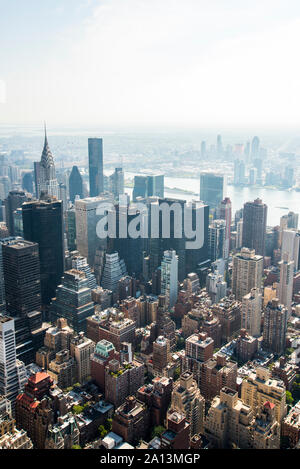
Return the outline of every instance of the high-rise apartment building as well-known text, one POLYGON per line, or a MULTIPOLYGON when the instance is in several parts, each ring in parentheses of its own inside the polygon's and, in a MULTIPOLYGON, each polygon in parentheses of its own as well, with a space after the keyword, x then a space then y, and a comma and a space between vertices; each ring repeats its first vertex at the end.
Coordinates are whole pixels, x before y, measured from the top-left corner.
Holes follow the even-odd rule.
POLYGON ((15 428, 15 420, 13 419, 11 405, 10 401, 4 397, 0 395, 0 449, 32 449, 33 447, 32 442, 23 429, 19 430, 15 428))
POLYGON ((90 192, 90 197, 96 197, 100 195, 104 190, 103 165, 103 142, 102 138, 89 138, 88 141, 89 163, 89 170, 90 192))
POLYGON ((281 304, 277 298, 276 298, 269 302, 265 308, 264 315, 263 340, 263 347, 267 350, 272 352, 277 355, 280 355, 284 353, 286 346, 286 336, 288 316, 288 310, 281 304))
POLYGON ((299 270, 300 260, 300 232, 294 229, 287 229, 282 232, 281 255, 283 260, 284 255, 288 255, 290 261, 294 261, 294 269, 295 271, 299 270))
POLYGON ((259 367, 245 378, 242 383, 241 394, 241 398, 244 403, 248 405, 256 412, 260 409, 267 400, 275 405, 275 414, 276 420, 280 423, 285 416, 287 411, 286 400, 286 391, 283 381, 271 377, 271 372, 265 368, 259 367))
POLYGON ((161 293, 166 296, 166 302, 169 308, 173 308, 177 300, 178 292, 178 257, 173 249, 169 251, 165 251, 164 254, 161 266, 161 293))
POLYGON ((281 304, 285 305, 290 315, 291 310, 293 291, 293 286, 294 266, 295 264, 293 260, 290 260, 290 256, 285 252, 282 259, 278 264, 280 271, 280 280, 277 286, 277 296, 281 304))
POLYGON ((42 303, 48 305, 55 294, 56 287, 60 283, 64 270, 64 235, 63 212, 62 202, 56 200, 52 198, 46 197, 42 200, 24 203, 22 207, 24 236, 26 240, 37 243, 39 247, 39 253, 41 280, 41 285, 42 303))
POLYGON ((11 402, 13 410, 15 404, 16 398, 23 388, 26 381, 26 370, 24 364, 17 359, 16 350, 15 331, 14 320, 9 317, 0 317, 0 395, 5 396, 11 402))
POLYGON ((193 373, 186 371, 181 375, 179 380, 174 385, 171 402, 170 409, 168 413, 169 415, 175 411, 182 413, 190 424, 191 426, 191 437, 196 434, 203 433, 204 427, 205 405, 205 400, 201 394, 196 382, 193 378, 193 373))
POLYGON ((262 203, 263 200, 257 199, 252 202, 248 202, 244 204, 243 217, 243 246, 252 250, 254 249, 257 255, 264 256, 265 252, 266 225, 267 221, 267 205, 262 203))
POLYGON ((225 220, 225 238, 224 255, 225 259, 227 259, 229 255, 230 249, 231 227, 232 217, 232 206, 230 198, 226 197, 221 201, 219 209, 219 218, 223 220, 225 220))
POLYGON ((241 327, 247 331, 251 336, 258 337, 260 336, 261 329, 262 307, 262 295, 259 288, 253 288, 248 294, 243 297, 242 302, 242 308, 241 327))
POLYGON ((242 248, 241 252, 237 253, 233 258, 232 279, 232 291, 235 296, 237 300, 242 301, 243 297, 249 293, 252 288, 261 288, 263 265, 263 257, 259 255, 256 255, 255 251, 247 248, 242 248))
POLYGON ((170 341, 162 336, 159 336, 153 344, 153 367, 154 373, 157 373, 158 375, 162 375, 164 370, 167 366, 170 360, 170 341))

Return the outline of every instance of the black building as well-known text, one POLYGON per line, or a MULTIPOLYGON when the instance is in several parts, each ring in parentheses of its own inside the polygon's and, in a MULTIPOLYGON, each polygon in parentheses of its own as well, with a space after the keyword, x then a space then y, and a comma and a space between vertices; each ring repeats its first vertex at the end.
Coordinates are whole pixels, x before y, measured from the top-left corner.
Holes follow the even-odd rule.
POLYGON ((20 191, 14 190, 16 191, 10 191, 5 201, 6 222, 10 236, 14 236, 15 235, 14 224, 14 213, 16 209, 21 207, 24 202, 28 200, 26 195, 24 191, 20 191))
POLYGON ((45 196, 42 200, 25 203, 22 207, 24 238, 27 240, 38 243, 39 247, 39 252, 41 279, 42 304, 49 305, 51 300, 55 295, 56 287, 60 284, 64 269, 64 244, 63 211, 62 202, 48 196, 45 196))
POLYGON ((253 202, 248 202, 244 204, 243 217, 243 236, 242 241, 243 247, 246 247, 250 249, 255 249, 255 254, 264 256, 265 254, 266 222, 267 224, 267 205, 262 203, 261 199, 257 199, 253 202))
POLYGON ((73 166, 69 179, 69 194, 70 200, 74 203, 76 195, 78 195, 82 200, 83 196, 83 184, 82 177, 77 166, 73 166))

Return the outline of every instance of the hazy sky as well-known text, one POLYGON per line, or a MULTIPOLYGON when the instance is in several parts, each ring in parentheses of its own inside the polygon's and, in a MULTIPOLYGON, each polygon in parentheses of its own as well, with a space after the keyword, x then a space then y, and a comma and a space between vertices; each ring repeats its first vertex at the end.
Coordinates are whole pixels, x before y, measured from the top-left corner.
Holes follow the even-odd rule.
POLYGON ((300 40, 300 0, 30 0, 0 0, 0 123, 40 123, 46 118, 48 125, 135 124, 174 124, 199 126, 297 126, 300 122, 299 48, 300 40))

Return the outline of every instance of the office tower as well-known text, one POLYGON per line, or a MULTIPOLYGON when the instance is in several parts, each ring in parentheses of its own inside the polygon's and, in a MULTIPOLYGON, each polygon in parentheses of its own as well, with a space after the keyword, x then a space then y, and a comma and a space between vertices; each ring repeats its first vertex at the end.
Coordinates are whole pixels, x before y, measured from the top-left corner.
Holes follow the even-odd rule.
POLYGON ((75 254, 75 255, 71 257, 71 268, 77 270, 84 272, 88 281, 88 285, 91 290, 96 289, 97 287, 96 278, 87 262, 87 260, 85 257, 75 254))
POLYGON ((147 176, 147 197, 155 196, 157 197, 164 198, 164 175, 150 175, 152 176, 147 176))
POLYGON ((24 237, 23 236, 23 223, 22 212, 22 208, 17 208, 13 214, 14 230, 14 234, 15 232, 14 236, 24 237))
POLYGON ((41 279, 42 301, 47 306, 55 295, 56 287, 60 283, 64 270, 64 240, 63 213, 62 202, 50 198, 46 198, 42 200, 24 203, 22 207, 24 238, 29 241, 38 243, 39 247, 39 254, 41 279))
POLYGON ((282 419, 285 417, 287 409, 286 402, 286 390, 282 381, 271 377, 271 372, 267 369, 262 367, 258 367, 245 378, 242 383, 241 394, 241 398, 244 403, 248 405, 256 412, 260 409, 267 400, 275 405, 275 415, 277 422, 281 423, 282 419))
POLYGON ((15 330, 14 319, 9 317, 4 317, 0 316, 0 395, 3 395, 11 401, 12 408, 14 409, 16 398, 23 388, 26 380, 26 370, 23 362, 17 359, 16 350, 15 330))
POLYGON ((225 240, 224 255, 225 259, 227 259, 229 255, 230 247, 231 229, 232 215, 232 206, 230 198, 226 197, 225 198, 225 199, 221 201, 219 209, 219 218, 223 220, 225 220, 226 225, 225 234, 225 240))
POLYGON ((110 186, 110 191, 114 196, 115 201, 119 201, 119 196, 124 194, 124 173, 122 168, 115 168, 115 169, 114 173, 110 176, 109 180, 110 186))
POLYGON ((191 426, 191 437, 199 433, 203 433, 205 412, 205 400, 201 394, 196 382, 193 378, 193 373, 186 371, 180 377, 180 378, 174 385, 169 413, 175 411, 183 413, 191 426))
POLYGON ((54 159, 49 146, 47 138, 46 127, 45 128, 45 135, 44 146, 40 162, 34 163, 34 167, 36 187, 36 194, 38 199, 43 192, 58 199, 59 195, 58 181, 57 181, 55 168, 54 159))
POLYGON ((134 177, 133 201, 136 201, 138 196, 139 197, 145 198, 154 196, 164 198, 164 175, 160 175, 142 176, 138 175, 134 177))
POLYGON ((16 317, 25 317, 27 313, 41 309, 41 290, 40 273, 39 252, 37 243, 34 243, 20 239, 16 239, 2 243, 3 270, 5 283, 6 309, 9 314, 16 317))
POLYGON ((75 446, 79 446, 80 440, 80 432, 78 424, 75 416, 70 413, 60 416, 59 416, 55 424, 50 424, 48 428, 46 437, 45 442, 45 449, 51 449, 60 450, 65 449, 70 450, 75 446))
POLYGON ((300 248, 300 232, 294 229, 287 229, 282 232, 281 252, 282 260, 285 253, 288 254, 289 260, 294 261, 294 267, 295 271, 299 270, 300 248))
POLYGON ((33 443, 35 448, 40 449, 44 449, 47 432, 49 424, 52 422, 54 417, 52 407, 49 399, 51 387, 53 386, 53 382, 48 373, 43 371, 29 377, 24 387, 24 391, 17 396, 16 407, 16 421, 17 427, 22 428, 27 432, 33 443))
POLYGON ((242 301, 243 297, 249 293, 252 288, 261 288, 263 265, 263 257, 255 254, 255 251, 247 248, 242 248, 241 252, 237 253, 233 258, 232 279, 232 291, 235 296, 236 300, 242 301))
POLYGON ((209 295, 211 299, 213 304, 218 302, 223 298, 227 296, 227 284, 224 280, 224 279, 223 275, 220 275, 217 270, 216 272, 212 272, 208 274, 206 284, 206 288, 209 295))
POLYGON ((84 384, 90 379, 91 373, 91 357, 95 350, 95 345, 93 341, 84 336, 83 331, 76 336, 71 339, 70 348, 71 356, 74 357, 77 367, 77 378, 79 383, 84 384))
POLYGON ((288 254, 284 252, 282 259, 278 264, 280 271, 280 280, 278 285, 277 283, 277 297, 279 300, 280 304, 284 305, 287 309, 289 314, 291 313, 291 309, 293 292, 293 284, 294 266, 295 264, 293 260, 291 260, 288 254))
POLYGON ((202 172, 200 175, 200 200, 206 204, 212 209, 216 209, 224 198, 226 190, 226 178, 224 175, 206 172, 202 172))
POLYGON ((264 256, 265 248, 266 227, 267 217, 267 206, 259 199, 257 199, 252 202, 248 202, 244 204, 243 219, 243 247, 255 250, 256 254, 264 256))
POLYGON ((66 216, 65 221, 66 219, 65 227, 67 238, 67 246, 69 251, 71 252, 75 250, 76 250, 76 212, 74 208, 73 208, 66 211, 66 216))
POLYGON ((223 148, 222 139, 221 135, 218 135, 217 138, 217 154, 220 158, 223 154, 223 148))
POLYGON ((120 352, 122 348, 122 344, 123 342, 134 344, 135 340, 135 334, 136 322, 128 318, 124 318, 124 313, 114 308, 110 308, 103 311, 97 311, 92 316, 87 319, 87 337, 97 343, 103 339, 112 343, 117 351, 120 352))
POLYGON ((31 172, 27 172, 23 174, 22 181, 22 189, 30 194, 34 195, 33 178, 33 173, 31 172))
POLYGON ((260 142, 258 137, 256 136, 255 136, 252 141, 251 148, 251 156, 252 160, 259 158, 260 154, 260 142))
POLYGON ((173 308, 177 300, 178 292, 178 256, 176 256, 176 252, 174 250, 166 251, 165 250, 161 266, 161 293, 166 296, 166 303, 169 308, 173 308))
POLYGON ((206 158, 206 143, 207 142, 203 141, 201 143, 201 157, 202 159, 206 158))
POLYGON ((213 262, 220 258, 224 258, 225 250, 226 223, 224 220, 214 220, 209 226, 208 232, 209 240, 209 256, 211 261, 213 262))
POLYGON ((15 235, 14 212, 19 208, 22 206, 23 202, 27 202, 27 197, 25 193, 26 192, 14 190, 16 191, 10 191, 4 202, 5 204, 6 220, 6 224, 9 231, 9 235, 11 236, 15 236, 15 235))
POLYGON ((74 204, 76 196, 79 196, 80 199, 83 199, 83 182, 82 177, 77 166, 73 166, 71 173, 69 177, 69 196, 72 203, 74 204))
POLYGON ((170 344, 169 340, 162 336, 159 336, 153 344, 153 369, 156 374, 156 371, 158 375, 161 375, 168 364, 170 360, 170 344))
POLYGON ((276 298, 269 302, 266 307, 264 314, 263 341, 263 347, 267 350, 277 355, 281 355, 284 353, 286 346, 286 337, 288 314, 288 310, 281 304, 277 298, 276 298))
POLYGON ((110 197, 92 197, 75 201, 76 221, 76 239, 77 249, 81 255, 87 258, 88 264, 92 267, 94 267, 96 250, 99 248, 105 249, 107 240, 105 239, 102 240, 97 237, 97 224, 102 217, 96 214, 97 208, 103 204, 111 202, 113 201, 110 197))
POLYGON ((236 243, 235 248, 237 249, 241 249, 243 245, 243 220, 241 220, 237 222, 237 232, 236 243))
POLYGON ((94 313, 94 304, 91 297, 91 290, 89 287, 89 283, 85 273, 78 270, 73 269, 64 273, 61 284, 57 287, 56 294, 51 303, 50 310, 52 320, 56 322, 60 318, 65 318, 70 326, 78 333, 82 331, 86 331, 86 319, 94 313))
POLYGON ((237 185, 241 185, 245 184, 246 180, 245 173, 245 164, 243 160, 235 159, 234 164, 234 184, 237 185))
POLYGON ((287 222, 287 224, 286 228, 291 229, 298 229, 298 220, 299 216, 298 214, 293 212, 289 212, 288 214, 281 217, 282 219, 286 218, 287 222))
POLYGON ((137 391, 144 383, 144 379, 145 367, 143 363, 136 360, 133 360, 129 362, 120 363, 120 361, 112 358, 105 370, 105 399, 116 407, 118 407, 123 404, 126 397, 135 395, 137 391))
POLYGON ((89 163, 89 170, 90 192, 90 197, 96 197, 100 195, 104 190, 103 165, 103 142, 102 138, 89 138, 88 141, 89 163))
POLYGON ((259 337, 261 329, 262 307, 262 295, 259 288, 252 288, 250 292, 242 298, 242 312, 241 327, 247 331, 250 336, 259 337))
POLYGON ((105 256, 105 261, 102 275, 101 280, 101 286, 105 289, 110 290, 114 293, 117 293, 118 288, 118 284, 121 278, 127 275, 126 267, 124 261, 125 260, 120 259, 117 252, 110 253, 112 254, 106 253, 105 256))
POLYGON ((62 202, 63 209, 64 213, 66 211, 68 207, 67 202, 67 188, 65 184, 61 183, 59 183, 58 187, 59 197, 58 197, 61 202, 62 202))

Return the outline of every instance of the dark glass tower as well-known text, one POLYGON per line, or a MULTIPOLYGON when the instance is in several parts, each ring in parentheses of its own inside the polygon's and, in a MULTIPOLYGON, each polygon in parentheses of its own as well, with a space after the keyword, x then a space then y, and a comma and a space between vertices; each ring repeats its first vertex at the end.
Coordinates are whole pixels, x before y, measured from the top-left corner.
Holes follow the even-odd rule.
POLYGON ((212 209, 216 209, 224 198, 224 196, 226 181, 224 176, 218 174, 202 172, 200 176, 200 199, 212 209))
POLYGON ((50 197, 44 197, 46 199, 25 203, 22 207, 24 238, 27 240, 38 243, 39 247, 42 297, 42 303, 48 305, 55 295, 56 287, 60 283, 64 270, 64 241, 63 218, 63 211, 62 202, 50 197))
POLYGON ((88 141, 89 163, 89 170, 90 192, 90 197, 95 197, 102 193, 104 189, 103 164, 103 142, 102 138, 89 138, 88 141))
POLYGON ((21 360, 26 364, 33 362, 35 358, 35 353, 43 344, 46 329, 48 326, 42 323, 41 302, 41 295, 40 272, 39 253, 38 244, 26 241, 21 238, 8 238, 2 241, 3 270, 5 287, 6 303, 6 312, 10 314, 14 319, 15 323, 16 341, 16 350, 17 358, 21 360))
POLYGON ((73 166, 69 179, 69 192, 70 200, 74 203, 76 195, 78 195, 82 200, 83 196, 83 184, 82 177, 77 166, 73 166))
POLYGON ((86 318, 90 316, 94 313, 94 304, 91 297, 91 290, 89 287, 89 282, 84 272, 74 269, 72 269, 64 273, 61 286, 60 284, 56 291, 56 296, 53 300, 50 307, 51 319, 55 322, 62 317, 67 319, 69 325, 77 332, 86 331, 86 318))
POLYGON ((243 217, 243 233, 242 246, 250 249, 254 249, 256 254, 264 256, 265 248, 266 227, 267 217, 267 205, 262 203, 261 199, 257 199, 253 202, 248 202, 244 204, 243 217))

